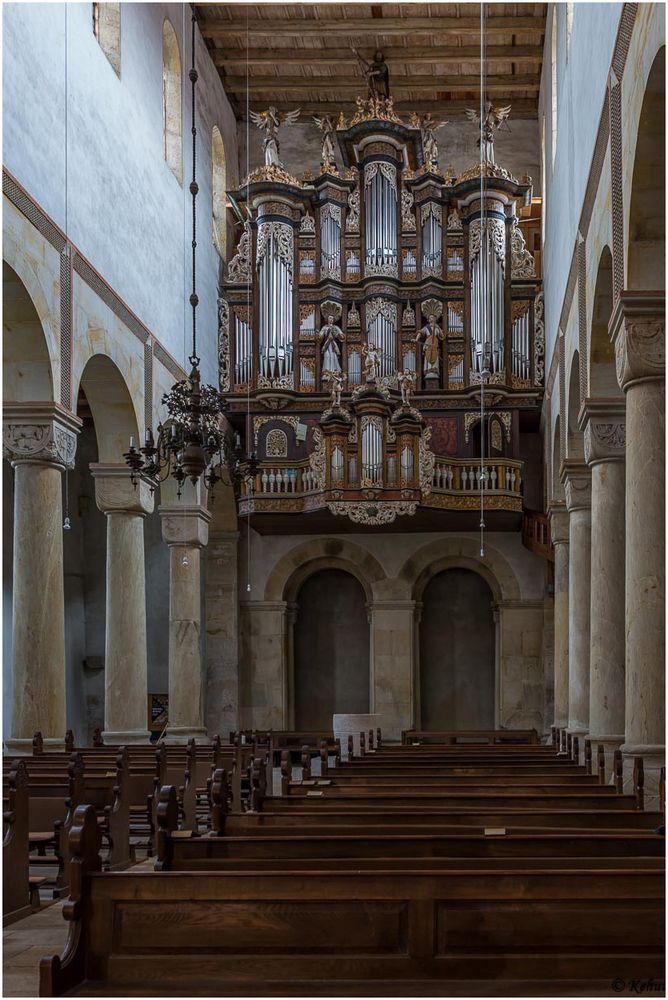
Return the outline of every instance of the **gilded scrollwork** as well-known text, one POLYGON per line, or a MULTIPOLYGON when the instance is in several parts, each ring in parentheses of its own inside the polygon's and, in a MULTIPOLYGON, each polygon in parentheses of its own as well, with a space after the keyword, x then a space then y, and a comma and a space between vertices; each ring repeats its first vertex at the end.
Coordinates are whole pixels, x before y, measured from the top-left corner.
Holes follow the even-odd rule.
POLYGON ((250 261, 251 251, 251 232, 250 225, 247 223, 244 228, 239 241, 236 252, 228 264, 227 277, 229 282, 237 284, 245 283, 251 281, 251 265, 250 261))
POLYGON ((541 387, 544 383, 545 351, 544 301, 543 290, 541 290, 536 297, 534 305, 534 384, 541 387))
POLYGON ((525 241, 521 230, 517 224, 514 224, 511 231, 511 279, 536 278, 534 257, 532 253, 526 249, 525 241))
POLYGON ((365 165, 364 176, 364 182, 365 188, 369 186, 376 174, 380 172, 390 184, 392 190, 396 192, 397 186, 397 171, 394 165, 384 161, 374 161, 365 165))
POLYGON ((218 315, 219 319, 218 340, 219 380, 220 390, 223 392, 229 392, 231 388, 231 374, 230 363, 229 308, 227 301, 222 297, 218 299, 218 315))
POLYGON ((401 501, 391 502, 386 501, 346 502, 334 501, 327 504, 333 514, 346 516, 355 523, 363 524, 371 526, 391 524, 395 521, 397 516, 412 516, 416 513, 418 505, 416 502, 401 501))
POLYGON ((257 266, 260 266, 265 257, 270 239, 274 240, 278 257, 285 265, 291 278, 293 271, 294 237, 292 226, 278 221, 267 221, 260 224, 258 228, 258 234, 256 254, 257 266))
POLYGON ((413 194, 404 187, 402 187, 401 196, 402 230, 405 232, 416 232, 416 222, 415 215, 413 210, 414 200, 413 194))
POLYGON ((316 427, 313 432, 314 449, 309 456, 309 465, 312 473, 314 474, 318 489, 321 491, 325 489, 326 481, 326 452, 324 440, 321 430, 316 427))
POLYGON ((429 446, 432 433, 432 429, 426 426, 421 432, 419 440, 419 477, 420 487, 423 497, 431 493, 432 489, 436 456, 429 446))
POLYGON ((348 200, 348 209, 346 219, 346 232, 354 234, 359 233, 360 199, 360 194, 359 187, 356 186, 354 190, 349 193, 348 200))
POLYGON ((484 230, 487 235, 491 246, 501 264, 505 268, 506 241, 505 236, 505 224, 501 219, 489 218, 484 220, 476 219, 469 226, 469 250, 470 262, 473 263, 480 253, 483 228, 482 223, 484 221, 484 230))
POLYGON ((366 322, 368 327, 380 314, 396 328, 397 316, 397 308, 396 303, 380 298, 373 298, 366 304, 366 322))

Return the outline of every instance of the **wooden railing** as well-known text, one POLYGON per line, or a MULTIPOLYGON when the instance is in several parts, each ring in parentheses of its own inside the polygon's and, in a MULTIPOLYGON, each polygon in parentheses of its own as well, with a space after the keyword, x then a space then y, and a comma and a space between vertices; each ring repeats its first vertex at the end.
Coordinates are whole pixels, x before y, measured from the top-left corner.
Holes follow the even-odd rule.
POLYGON ((522 542, 525 547, 536 554, 553 562, 554 558, 554 549, 551 539, 550 525, 547 516, 539 512, 531 511, 525 509, 523 513, 522 532, 522 542))

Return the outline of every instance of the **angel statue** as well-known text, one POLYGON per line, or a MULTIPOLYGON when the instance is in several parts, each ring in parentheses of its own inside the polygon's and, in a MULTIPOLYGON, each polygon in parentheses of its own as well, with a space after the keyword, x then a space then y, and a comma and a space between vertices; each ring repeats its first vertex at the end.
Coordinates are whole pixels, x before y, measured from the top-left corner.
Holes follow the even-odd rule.
POLYGON ((412 126, 420 129, 424 163, 428 167, 437 167, 438 161, 438 148, 434 133, 449 123, 446 121, 438 122, 432 118, 431 113, 427 112, 421 117, 414 111, 410 119, 410 123, 412 126))
POLYGON ((376 381, 379 375, 380 367, 380 359, 379 354, 374 344, 370 343, 363 347, 362 353, 364 357, 364 369, 365 379, 367 383, 376 381))
POLYGON ((415 341, 424 341, 423 352, 423 364, 424 374, 426 378, 431 378, 438 377, 439 373, 439 342, 443 340, 444 336, 440 326, 436 323, 436 316, 430 313, 427 324, 416 334, 415 341))
POLYGON ((341 408, 341 396, 344 389, 344 385, 348 376, 340 371, 329 371, 325 373, 325 378, 330 384, 330 393, 332 408, 341 408))
POLYGON ((389 71, 381 50, 376 51, 373 61, 369 61, 362 57, 355 47, 351 47, 353 52, 357 57, 360 67, 367 81, 370 99, 380 99, 384 101, 389 98, 389 71))
POLYGON ((335 322, 335 318, 333 314, 328 314, 326 323, 319 332, 319 338, 322 343, 323 358, 322 367, 323 375, 328 372, 339 372, 341 369, 340 359, 341 349, 340 345, 344 338, 342 330, 335 322))
POLYGON ((410 407, 410 396, 414 388, 416 379, 415 372, 405 369, 403 373, 397 372, 397 379, 401 393, 402 405, 405 407, 410 407))
POLYGON ((336 167, 335 158, 335 149, 333 137, 335 132, 335 127, 331 117, 327 115, 322 118, 313 117, 314 122, 323 134, 322 142, 321 163, 323 172, 338 172, 336 167))
POLYGON ((470 121, 480 124, 480 135, 477 142, 478 147, 483 142, 483 160, 488 163, 495 163, 494 148, 494 140, 495 132, 499 130, 505 125, 506 129, 510 131, 507 120, 511 111, 511 105, 503 107, 495 107, 489 99, 485 103, 485 112, 481 122, 480 114, 475 110, 469 109, 464 112, 470 121))
POLYGON ((283 124, 295 124, 302 109, 281 113, 272 105, 268 110, 261 112, 250 111, 252 121, 264 132, 263 149, 265 160, 265 166, 282 166, 279 157, 278 129, 283 124))

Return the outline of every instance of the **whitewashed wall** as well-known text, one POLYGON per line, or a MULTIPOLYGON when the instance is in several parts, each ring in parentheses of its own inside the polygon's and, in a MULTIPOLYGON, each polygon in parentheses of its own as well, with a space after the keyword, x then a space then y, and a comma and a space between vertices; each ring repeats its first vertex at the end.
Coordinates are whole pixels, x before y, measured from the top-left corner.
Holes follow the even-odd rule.
MULTIPOLYGON (((130 3, 121 5, 121 70, 119 79, 95 39, 92 26, 92 3, 10 3, 3 6, 3 71, 4 165, 59 226, 65 229, 65 61, 67 36, 68 231, 71 239, 118 294, 182 365, 189 352, 184 336, 184 289, 190 286, 190 154, 190 86, 187 76, 190 60, 190 9, 182 4, 130 3), (163 159, 162 24, 168 17, 179 40, 183 77, 184 185, 180 185, 163 159)), ((199 32, 197 41, 198 85, 198 201, 199 239, 198 278, 200 301, 201 353, 206 380, 216 380, 217 285, 220 260, 212 240, 211 181, 211 129, 217 124, 225 142, 229 184, 236 183, 238 154, 235 119, 199 32)))
POLYGON ((548 6, 538 122, 545 118, 545 161, 544 254, 543 269, 545 293, 546 357, 548 370, 556 340, 557 328, 596 138, 612 55, 623 3, 556 3, 548 6), (556 8, 557 32, 557 129, 555 150, 552 143, 552 34, 553 12, 556 8), (567 39, 567 7, 572 7, 572 31, 567 39))

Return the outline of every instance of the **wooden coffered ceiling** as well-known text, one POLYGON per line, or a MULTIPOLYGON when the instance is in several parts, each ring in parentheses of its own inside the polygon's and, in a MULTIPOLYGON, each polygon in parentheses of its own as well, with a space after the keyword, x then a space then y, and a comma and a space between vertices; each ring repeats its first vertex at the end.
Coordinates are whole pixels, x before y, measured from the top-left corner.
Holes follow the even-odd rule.
MULTIPOLYGON (((247 86, 250 109, 258 111, 273 103, 281 111, 301 107, 303 114, 350 112, 358 95, 366 95, 366 87, 351 46, 355 46, 368 60, 379 47, 383 52, 390 71, 390 91, 399 112, 419 111, 445 116, 476 106, 480 93, 480 5, 476 3, 447 3, 247 4, 197 4, 200 28, 238 118, 246 118, 247 86)), ((547 5, 526 3, 502 4, 486 4, 486 88, 493 101, 513 105, 513 118, 536 118, 547 5)))

